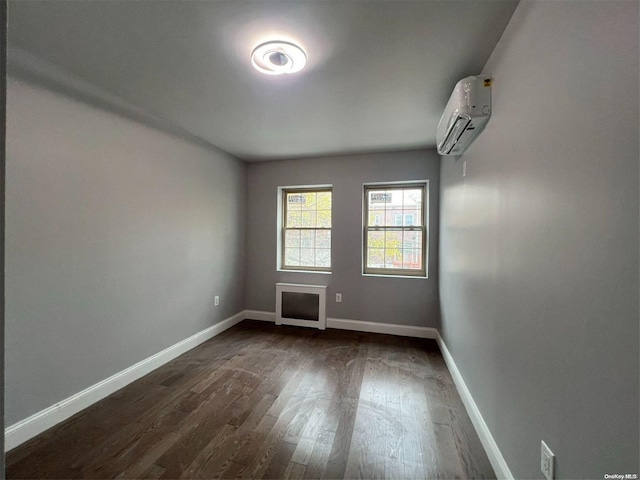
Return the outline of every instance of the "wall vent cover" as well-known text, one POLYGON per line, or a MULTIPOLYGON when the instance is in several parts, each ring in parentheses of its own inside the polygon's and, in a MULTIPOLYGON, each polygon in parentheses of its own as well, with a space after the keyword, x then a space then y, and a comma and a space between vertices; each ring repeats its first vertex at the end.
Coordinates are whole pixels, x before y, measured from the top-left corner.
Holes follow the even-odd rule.
POLYGON ((326 328, 326 286, 292 284, 284 283, 276 283, 276 325, 292 325, 316 328, 323 330, 326 328))

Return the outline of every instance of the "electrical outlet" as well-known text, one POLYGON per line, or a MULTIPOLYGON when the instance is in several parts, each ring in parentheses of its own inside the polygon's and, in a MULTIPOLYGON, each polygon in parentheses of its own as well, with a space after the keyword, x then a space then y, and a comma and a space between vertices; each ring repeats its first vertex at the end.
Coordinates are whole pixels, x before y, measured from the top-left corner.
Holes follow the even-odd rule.
POLYGON ((544 441, 541 441, 541 470, 544 476, 548 480, 553 480, 554 476, 554 455, 544 441))
POLYGON ((342 294, 340 293, 336 293, 336 302, 338 303, 342 302, 342 294))
POLYGON ((220 302, 220 300, 219 296, 215 296, 214 299, 214 306, 219 306, 220 302))

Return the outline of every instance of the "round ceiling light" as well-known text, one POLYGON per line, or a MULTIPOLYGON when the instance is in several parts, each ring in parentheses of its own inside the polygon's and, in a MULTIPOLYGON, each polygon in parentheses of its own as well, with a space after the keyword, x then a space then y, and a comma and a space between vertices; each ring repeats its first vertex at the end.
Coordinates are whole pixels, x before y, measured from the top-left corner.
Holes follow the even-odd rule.
POLYGON ((253 66, 262 73, 273 75, 288 74, 300 71, 306 64, 307 58, 305 52, 299 47, 293 43, 282 41, 271 41, 258 45, 253 51, 251 57, 253 66))

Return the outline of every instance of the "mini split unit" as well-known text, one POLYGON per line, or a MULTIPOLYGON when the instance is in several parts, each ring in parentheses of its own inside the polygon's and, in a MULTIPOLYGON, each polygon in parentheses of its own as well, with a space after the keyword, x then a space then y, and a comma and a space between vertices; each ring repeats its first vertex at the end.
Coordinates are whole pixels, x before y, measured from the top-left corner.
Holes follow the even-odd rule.
POLYGON ((461 155, 480 133, 491 116, 491 92, 492 80, 490 76, 469 76, 459 81, 456 85, 438 125, 437 130, 437 152, 442 155, 461 155))

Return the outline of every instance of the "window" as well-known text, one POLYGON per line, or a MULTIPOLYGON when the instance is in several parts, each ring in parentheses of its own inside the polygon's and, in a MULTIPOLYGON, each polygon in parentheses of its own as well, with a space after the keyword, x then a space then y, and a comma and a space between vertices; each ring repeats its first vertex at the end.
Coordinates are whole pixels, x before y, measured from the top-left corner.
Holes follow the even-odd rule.
POLYGON ((412 276, 426 276, 426 253, 427 237, 425 208, 427 187, 426 182, 408 184, 364 185, 364 274, 412 276))
POLYGON ((398 214, 394 214, 394 225, 397 226, 412 226, 413 224, 413 214, 404 214, 400 213, 398 214))
POLYGON ((281 270, 306 270, 329 271, 331 267, 331 223, 332 191, 330 187, 321 188, 281 188, 282 219, 281 238, 281 270))

